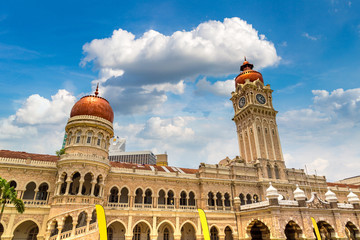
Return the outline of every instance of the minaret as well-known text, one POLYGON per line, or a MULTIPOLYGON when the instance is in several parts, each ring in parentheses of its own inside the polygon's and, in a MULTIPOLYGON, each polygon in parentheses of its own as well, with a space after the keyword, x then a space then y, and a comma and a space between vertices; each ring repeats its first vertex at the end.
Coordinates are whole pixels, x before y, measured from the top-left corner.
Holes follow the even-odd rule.
POLYGON ((276 117, 277 111, 273 109, 272 100, 272 91, 269 85, 264 85, 262 74, 252 69, 254 64, 250 64, 246 59, 240 69, 241 73, 235 78, 235 92, 232 92, 231 100, 233 103, 235 114, 233 119, 236 125, 237 131, 240 154, 248 163, 255 163, 258 159, 275 160, 283 161, 283 159, 276 121, 276 117))

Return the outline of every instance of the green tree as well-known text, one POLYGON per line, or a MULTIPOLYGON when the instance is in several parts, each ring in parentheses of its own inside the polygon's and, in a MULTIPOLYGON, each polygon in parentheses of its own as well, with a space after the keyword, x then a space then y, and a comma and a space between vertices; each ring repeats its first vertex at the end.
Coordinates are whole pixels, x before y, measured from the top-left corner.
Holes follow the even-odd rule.
POLYGON ((15 187, 10 187, 10 183, 8 182, 4 179, 0 177, 0 205, 1 209, 0 216, 0 222, 2 217, 4 209, 6 204, 10 203, 14 205, 16 210, 20 213, 23 213, 25 209, 24 204, 22 200, 17 198, 17 194, 14 188, 15 187))
POLYGON ((61 149, 57 151, 56 150, 56 155, 59 156, 65 154, 65 149, 61 148, 63 149, 61 149))

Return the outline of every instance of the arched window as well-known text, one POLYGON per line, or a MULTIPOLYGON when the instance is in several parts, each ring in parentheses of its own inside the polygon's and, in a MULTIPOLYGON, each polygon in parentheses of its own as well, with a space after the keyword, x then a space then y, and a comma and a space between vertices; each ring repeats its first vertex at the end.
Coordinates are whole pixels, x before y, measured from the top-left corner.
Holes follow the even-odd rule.
POLYGON ((76 135, 76 142, 77 144, 80 143, 81 137, 81 131, 78 131, 76 135))
POLYGON ((136 225, 133 231, 133 240, 140 240, 141 233, 141 229, 139 225, 136 225))
POLYGON ((239 197, 240 199, 241 205, 245 205, 246 201, 245 203, 245 198, 244 194, 240 193, 239 197))
POLYGON ((169 190, 168 192, 167 205, 175 205, 174 196, 174 194, 172 190, 169 190))
POLYGON ((50 236, 50 237, 58 234, 58 223, 56 220, 55 224, 51 225, 54 226, 51 231, 50 236))
POLYGON ((165 204, 165 192, 162 190, 159 191, 158 204, 163 205, 165 204))
POLYGON ((209 192, 208 195, 208 206, 214 206, 215 205, 214 198, 214 194, 211 192, 209 192))
POLYGON ((47 183, 43 183, 39 186, 37 196, 36 195, 36 200, 47 200, 48 190, 49 187, 47 183))
POLYGON ((163 233, 164 237, 163 240, 169 240, 169 232, 168 228, 165 228, 164 231, 164 235, 163 233))
POLYGON ((89 195, 91 194, 92 182, 91 184, 93 177, 94 176, 90 173, 86 173, 88 174, 85 174, 84 178, 84 182, 82 188, 82 192, 81 190, 82 195, 89 195))
POLYGON ((250 194, 247 194, 246 197, 246 204, 251 204, 252 202, 252 198, 250 194))
POLYGON ((69 193, 70 195, 74 195, 78 194, 79 191, 80 179, 81 176, 79 172, 77 172, 73 175, 72 180, 71 184, 70 182, 69 193))
POLYGON ((79 214, 77 223, 76 228, 80 228, 81 227, 86 226, 87 222, 86 223, 87 217, 87 213, 84 211, 79 214))
POLYGON ((38 227, 35 227, 31 229, 28 234, 27 239, 28 240, 35 240, 37 239, 37 235, 39 230, 38 227))
POLYGON ((102 181, 102 177, 100 174, 97 178, 97 179, 94 190, 94 196, 99 196, 100 194, 100 184, 102 181))
POLYGON ((17 186, 17 183, 13 180, 9 182, 10 187, 13 187, 15 190, 17 186))
POLYGON ((114 231, 112 227, 109 227, 107 230, 107 239, 110 240, 114 240, 113 237, 113 233, 114 231))
POLYGON ((230 207, 231 206, 230 203, 230 195, 227 193, 225 193, 224 196, 224 203, 225 207, 230 207))
POLYGON ((189 197, 188 204, 190 206, 195 206, 196 204, 195 200, 195 196, 193 192, 192 191, 189 193, 189 197))
POLYGON ((87 139, 86 143, 89 144, 91 144, 92 132, 88 132, 87 135, 87 139))
POLYGON ((254 203, 259 202, 259 198, 257 194, 254 194, 253 197, 253 201, 254 203))
POLYGON ((73 223, 73 220, 71 216, 67 216, 65 219, 62 231, 62 233, 68 231, 72 230, 73 226, 72 221, 73 223))
POLYGON ((68 137, 67 135, 67 145, 70 145, 71 143, 72 133, 69 133, 68 137))
POLYGON ((185 206, 187 205, 187 195, 185 191, 182 191, 180 195, 180 205, 185 206))
POLYGON ((137 204, 141 204, 142 202, 143 197, 142 199, 143 192, 142 189, 141 190, 140 188, 136 190, 135 203, 137 204))
POLYGON ((152 204, 152 191, 149 189, 148 189, 145 191, 144 204, 152 204))
POLYGON ((278 166, 276 164, 274 168, 275 173, 275 177, 276 179, 280 179, 280 175, 278 166))
POLYGON ((33 200, 35 196, 35 192, 36 184, 33 182, 31 182, 26 185, 26 189, 23 195, 23 199, 26 200, 33 200))
POLYGON ((268 178, 272 178, 272 173, 270 164, 267 165, 267 170, 268 178))
POLYGON ((95 223, 97 220, 97 216, 96 211, 95 209, 92 213, 92 218, 91 216, 90 224, 95 223))
POLYGON ((113 187, 110 191, 109 202, 112 203, 117 203, 118 201, 118 196, 119 192, 117 187, 113 187))
POLYGON ((218 236, 218 232, 216 228, 214 227, 213 226, 210 230, 210 240, 219 240, 218 236))
POLYGON ((219 191, 216 195, 216 205, 219 206, 223 206, 222 201, 222 195, 219 191))
POLYGON ((67 175, 66 173, 62 173, 65 174, 62 176, 64 176, 62 180, 60 191, 60 195, 66 194, 65 193, 67 184, 66 179, 67 181, 67 175))
POLYGON ((97 142, 97 146, 101 146, 101 141, 103 137, 103 136, 100 132, 98 135, 97 142))
POLYGON ((124 186, 121 190, 120 201, 120 203, 128 203, 128 194, 129 192, 127 188, 125 187, 124 186))

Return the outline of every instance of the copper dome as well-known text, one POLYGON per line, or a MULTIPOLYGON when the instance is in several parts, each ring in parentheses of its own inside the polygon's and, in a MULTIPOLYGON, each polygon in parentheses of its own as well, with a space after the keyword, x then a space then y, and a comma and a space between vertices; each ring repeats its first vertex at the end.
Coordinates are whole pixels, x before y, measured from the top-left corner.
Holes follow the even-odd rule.
POLYGON ((113 123, 114 115, 113 111, 108 101, 105 99, 101 97, 97 96, 98 92, 98 88, 95 93, 95 95, 90 95, 82 97, 78 102, 76 102, 71 111, 70 116, 71 117, 82 115, 87 115, 96 116, 107 120, 113 123))
POLYGON ((263 79, 262 74, 254 70, 252 70, 253 68, 253 64, 250 64, 245 58, 245 60, 240 68, 241 72, 242 71, 235 79, 235 86, 238 84, 244 84, 246 79, 248 79, 252 82, 258 79, 262 82, 263 82, 263 79))

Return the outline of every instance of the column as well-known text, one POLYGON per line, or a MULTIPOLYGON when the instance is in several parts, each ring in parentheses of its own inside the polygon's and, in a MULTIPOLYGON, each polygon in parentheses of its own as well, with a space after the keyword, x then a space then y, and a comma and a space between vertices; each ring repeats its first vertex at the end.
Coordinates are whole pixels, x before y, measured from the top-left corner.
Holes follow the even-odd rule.
POLYGON ((58 225, 58 234, 56 240, 60 240, 61 234, 63 227, 63 225, 58 225))
POLYGON ((70 185, 72 181, 73 180, 69 179, 66 181, 66 186, 65 195, 69 195, 69 193, 70 185))
POLYGON ((36 198, 38 191, 35 191, 35 193, 33 199, 35 202, 36 198))
POLYGON ((94 194, 94 191, 96 183, 96 181, 93 181, 91 182, 92 186, 91 187, 91 191, 90 196, 92 196, 93 198, 94 194))
POLYGON ((103 193, 104 185, 103 183, 98 184, 100 185, 99 193, 98 197, 103 197, 103 193))
POLYGON ((86 223, 87 221, 86 228, 86 233, 90 232, 89 231, 89 227, 91 219, 90 215, 89 217, 88 215, 87 218, 86 223))
POLYGON ((63 182, 59 181, 57 183, 57 188, 55 193, 56 195, 60 195, 60 192, 62 183, 63 182))
POLYGON ((179 209, 179 206, 180 198, 176 198, 174 197, 175 202, 174 206, 175 204, 175 208, 179 209))
POLYGON ((73 225, 71 233, 71 237, 75 236, 76 227, 77 223, 77 219, 73 219, 73 221, 72 225, 73 225))
POLYGON ((46 201, 47 205, 49 203, 50 193, 51 192, 47 191, 47 196, 46 201))
POLYGON ((84 181, 84 179, 80 179, 79 182, 79 190, 77 195, 82 195, 82 189, 84 181))
POLYGON ((158 201, 158 197, 156 196, 157 197, 153 197, 153 208, 157 208, 158 201))

